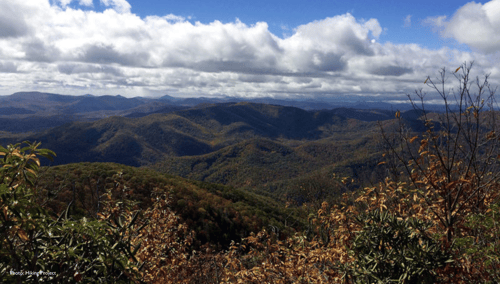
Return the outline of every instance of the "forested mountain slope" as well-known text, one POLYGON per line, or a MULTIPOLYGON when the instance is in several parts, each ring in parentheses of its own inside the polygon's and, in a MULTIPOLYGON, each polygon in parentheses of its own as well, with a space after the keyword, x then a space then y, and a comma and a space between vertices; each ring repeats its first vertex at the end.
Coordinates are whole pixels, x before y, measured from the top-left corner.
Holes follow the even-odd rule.
POLYGON ((101 212, 106 199, 101 196, 109 190, 113 199, 133 204, 138 208, 145 210, 152 205, 154 191, 169 192, 169 205, 191 229, 197 231, 197 240, 202 244, 206 242, 227 246, 231 240, 239 239, 247 235, 251 232, 257 232, 264 226, 273 225, 285 232, 291 233, 295 229, 285 226, 285 218, 297 228, 301 227, 303 216, 299 216, 301 210, 291 209, 286 209, 283 204, 264 196, 226 186, 189 180, 171 175, 162 174, 148 169, 132 167, 113 163, 78 163, 42 168, 36 186, 37 190, 46 206, 58 214, 66 209, 70 203, 74 206, 71 213, 76 216, 85 217, 94 217, 101 212))
MULTIPOLYGON (((292 107, 247 103, 225 103, 227 104, 208 105, 164 114, 160 113, 136 118, 119 117, 115 116, 92 122, 72 122, 38 133, 29 135, 24 138, 33 141, 41 141, 45 147, 58 150, 57 164, 88 161, 113 162, 136 166, 152 164, 166 158, 186 156, 205 155, 252 138, 264 138, 273 140, 288 146, 293 145, 297 146, 304 142, 335 137, 346 140, 359 138, 378 129, 375 119, 390 119, 389 113, 383 112, 348 110, 342 109, 318 111, 307 111, 292 107)), ((16 141, 3 139, 3 143, 10 143, 16 141)))

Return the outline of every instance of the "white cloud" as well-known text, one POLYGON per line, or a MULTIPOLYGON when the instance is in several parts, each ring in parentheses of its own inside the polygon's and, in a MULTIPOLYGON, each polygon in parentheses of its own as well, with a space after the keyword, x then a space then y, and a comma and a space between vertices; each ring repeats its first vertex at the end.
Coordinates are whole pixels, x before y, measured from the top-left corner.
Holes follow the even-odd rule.
POLYGON ((131 9, 131 5, 125 0, 100 0, 102 4, 103 4, 108 7, 111 7, 120 13, 129 13, 131 9))
POLYGON ((412 15, 407 15, 404 20, 404 27, 407 27, 405 28, 411 27, 411 19, 412 15))
MULTIPOLYGON (((55 0, 55 2, 59 4, 61 7, 65 8, 70 4, 73 2, 77 2, 74 0, 55 0)), ((93 7, 93 0, 78 0, 78 4, 84 6, 89 7, 93 7)))
POLYGON ((369 36, 371 32, 372 37, 378 38, 382 30, 377 20, 371 19, 366 22, 359 22, 350 14, 345 14, 300 26, 295 29, 295 33, 291 36, 283 40, 280 40, 280 45, 283 50, 282 65, 288 72, 303 73, 328 72, 342 71, 346 68, 348 58, 355 56, 368 56, 373 55, 373 51, 370 46, 371 41, 369 36))
POLYGON ((277 43, 277 38, 270 34, 265 23, 258 23, 250 27, 238 21, 225 24, 217 21, 207 24, 185 22, 178 22, 172 23, 161 18, 147 18, 146 23, 151 40, 143 42, 148 45, 151 56, 150 65, 165 67, 182 67, 211 72, 227 71, 246 72, 268 72, 275 69, 276 57, 280 52, 280 48, 277 43))
POLYGON ((435 28, 439 29, 443 28, 446 24, 446 22, 447 16, 443 15, 441 16, 436 16, 428 17, 425 19, 423 21, 424 24, 432 26, 435 28))
POLYGON ((18 72, 18 67, 13 62, 5 61, 7 62, 0 61, 0 73, 14 73, 18 72))
POLYGON ((161 17, 162 18, 168 21, 179 22, 187 20, 184 17, 172 14, 168 14, 168 15, 161 17))
POLYGON ((27 20, 28 15, 25 13, 23 13, 25 6, 22 1, 17 1, 8 0, 0 2, 0 38, 11 38, 20 37, 25 35, 29 32, 27 20))
POLYGON ((425 22, 430 24, 439 29, 443 37, 452 38, 473 48, 486 53, 493 53, 500 50, 500 0, 493 0, 484 4, 472 2, 466 4, 457 10, 455 14, 448 20, 446 16, 432 17, 428 18, 425 22))
MULTIPOLYGON (((429 50, 413 44, 399 45, 378 43, 383 30, 377 19, 357 19, 349 13, 311 22, 289 30, 290 35, 284 38, 277 37, 269 31, 267 23, 261 22, 249 25, 238 20, 231 22, 194 23, 175 15, 140 17, 130 12, 131 7, 126 1, 102 0, 102 4, 112 8, 99 12, 62 7, 71 4, 69 0, 62 0, 52 6, 48 0, 3 0, 0 5, 0 94, 8 94, 20 90, 39 90, 60 93, 89 93, 102 94, 119 93, 123 95, 160 94, 168 90, 170 94, 189 95, 284 96, 332 96, 341 94, 358 95, 387 95, 400 96, 422 86, 423 80, 443 66, 456 67, 467 60, 476 60, 479 72, 490 72, 492 83, 498 82, 500 73, 486 54, 461 52, 450 49, 429 50), (8 25, 2 21, 3 16, 12 18, 8 25)), ((435 25, 450 25, 446 18, 435 20, 435 25)), ((90 1, 79 0, 79 5, 90 5, 90 1)))
POLYGON ((63 7, 67 7, 73 0, 56 0, 57 3, 63 7))
POLYGON ((93 7, 93 0, 79 0, 79 4, 83 6, 92 7, 93 7))

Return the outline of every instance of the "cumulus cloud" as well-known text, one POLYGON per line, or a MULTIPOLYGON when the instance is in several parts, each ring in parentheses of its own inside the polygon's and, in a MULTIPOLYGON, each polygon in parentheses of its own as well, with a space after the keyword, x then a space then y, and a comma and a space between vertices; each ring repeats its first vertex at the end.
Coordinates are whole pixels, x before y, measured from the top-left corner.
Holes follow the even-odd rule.
POLYGON ((24 53, 25 55, 24 59, 29 61, 52 62, 57 60, 60 53, 60 51, 55 47, 53 45, 38 38, 34 38, 27 40, 22 44, 24 53))
POLYGON ((15 2, 9 0, 0 2, 0 38, 16 37, 25 36, 28 32, 28 26, 26 22, 26 16, 23 12, 23 7, 17 1, 15 2))
POLYGON ((18 70, 17 65, 12 62, 4 62, 0 61, 0 73, 16 73, 18 70))
POLYGON ((115 49, 113 45, 96 44, 92 45, 83 46, 81 56, 77 57, 78 61, 85 62, 98 63, 105 64, 114 63, 118 63, 122 65, 131 66, 140 66, 143 64, 148 62, 149 58, 149 54, 145 52, 121 52, 115 49))
MULTIPOLYGON (((401 96, 422 85, 423 79, 445 65, 455 67, 467 60, 475 60, 479 68, 492 74, 491 81, 498 80, 499 73, 485 54, 461 52, 446 48, 431 50, 412 44, 378 43, 383 30, 377 19, 358 19, 348 13, 311 22, 289 30, 289 35, 282 38, 271 33, 266 22, 247 24, 237 20, 225 24, 216 20, 210 23, 192 22, 188 19, 175 15, 140 17, 132 13, 130 4, 124 0, 101 0, 101 5, 110 8, 100 12, 78 9, 73 4, 91 6, 91 0, 60 0, 53 2, 46 0, 5 0, 0 3, 0 71, 9 76, 0 77, 0 92, 23 88, 65 93, 82 90, 98 94, 119 93, 125 95, 161 94, 167 91, 171 94, 188 95, 283 96, 383 95, 401 96), (13 18, 9 25, 2 22, 5 15, 13 18)), ((434 18, 433 26, 446 30, 452 21, 445 18, 434 18)))
POLYGON ((299 27, 295 29, 295 34, 284 41, 289 42, 292 48, 301 47, 310 49, 314 49, 326 52, 345 53, 353 53, 359 55, 370 55, 373 53, 369 46, 369 35, 371 34, 374 38, 378 38, 383 30, 375 18, 363 23, 356 20, 351 14, 347 14, 325 19, 320 21, 316 21, 299 27))
POLYGON ((150 64, 165 67, 183 67, 210 72, 229 71, 248 72, 252 73, 274 69, 277 62, 277 57, 281 52, 277 38, 270 33, 266 23, 258 23, 252 26, 248 26, 238 21, 226 24, 216 21, 209 24, 198 23, 194 24, 185 21, 172 23, 161 18, 156 17, 145 19, 148 25, 154 27, 151 32, 150 51, 152 55, 150 64))
POLYGON ((439 29, 442 36, 448 38, 452 38, 471 47, 486 53, 493 53, 500 50, 500 0, 493 0, 484 4, 472 2, 466 4, 457 10, 455 14, 449 19, 445 16, 440 16, 427 18, 426 22, 439 29))
POLYGON ((67 75, 87 73, 88 74, 100 73, 104 73, 111 74, 115 76, 123 76, 123 72, 121 72, 119 68, 104 65, 92 64, 70 63, 64 63, 56 65, 59 72, 67 75))

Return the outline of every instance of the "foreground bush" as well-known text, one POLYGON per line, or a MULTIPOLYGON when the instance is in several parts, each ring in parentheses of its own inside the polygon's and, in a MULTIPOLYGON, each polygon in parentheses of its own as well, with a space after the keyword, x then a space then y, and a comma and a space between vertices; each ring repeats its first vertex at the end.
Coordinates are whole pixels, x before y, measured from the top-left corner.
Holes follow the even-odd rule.
POLYGON ((25 143, 26 147, 21 148, 19 143, 6 148, 0 147, 0 156, 4 156, 0 163, 0 207, 2 211, 0 215, 0 277, 3 283, 29 283, 48 282, 65 283, 70 282, 125 283, 135 279, 138 270, 134 261, 134 255, 129 242, 124 237, 126 231, 131 229, 132 221, 125 228, 121 216, 108 214, 106 220, 72 219, 70 214, 71 205, 59 216, 54 216, 48 211, 36 203, 38 193, 32 189, 41 163, 37 156, 51 158, 56 155, 52 151, 38 148, 40 144, 25 143))

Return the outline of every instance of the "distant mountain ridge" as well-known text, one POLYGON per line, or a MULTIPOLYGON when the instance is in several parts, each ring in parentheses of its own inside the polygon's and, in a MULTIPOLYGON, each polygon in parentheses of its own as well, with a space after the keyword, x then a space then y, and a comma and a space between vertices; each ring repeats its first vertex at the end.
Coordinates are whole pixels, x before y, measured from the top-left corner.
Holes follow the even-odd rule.
MULTIPOLYGON (((45 147, 59 151, 56 163, 61 164, 73 162, 109 161, 136 166, 154 163, 168 157, 203 155, 248 139, 261 137, 271 139, 302 140, 314 140, 326 138, 342 133, 356 131, 376 127, 375 120, 385 120, 393 118, 391 111, 374 111, 338 109, 315 111, 307 111, 299 108, 243 102, 227 103, 177 110, 170 109, 164 113, 158 113, 140 117, 125 117, 115 116, 94 121, 69 122, 47 130, 27 136, 25 139, 41 141, 45 147)), ((25 123, 37 124, 44 129, 43 120, 29 120, 25 123)), ((51 119, 59 118, 64 122, 64 116, 56 116, 51 119)), ((4 121, 4 125, 17 126, 4 121)))
MULTIPOLYGON (((394 112, 393 106, 385 103, 372 104, 352 103, 347 103, 336 105, 327 102, 312 100, 294 100, 267 98, 268 97, 249 99, 231 97, 213 98, 200 97, 196 98, 177 98, 167 95, 157 98, 149 98, 139 97, 127 98, 119 95, 115 96, 106 95, 102 96, 96 96, 89 94, 78 96, 65 95, 37 92, 20 92, 7 96, 0 96, 0 131, 19 132, 39 131, 74 121, 94 121, 112 116, 120 116, 134 118, 144 117, 155 113, 168 113, 192 108, 201 109, 207 106, 219 104, 249 103, 279 105, 287 107, 294 107, 304 110, 335 110, 338 114, 351 118, 357 118, 352 115, 358 115, 360 120, 364 120, 372 114, 374 120, 382 119, 380 115, 387 115, 387 111, 394 112), (378 112, 366 109, 366 106, 382 106, 387 108, 378 112), (350 110, 354 106, 360 106, 354 112, 350 110)), ((401 105, 400 107, 408 108, 408 105, 401 105)))
MULTIPOLYGON (((228 97, 212 98, 205 97, 189 98, 178 98, 167 95, 157 98, 138 97, 128 98, 119 95, 113 96, 109 95, 97 96, 89 94, 75 96, 38 92, 19 92, 6 96, 0 96, 0 101, 2 104, 2 108, 11 107, 42 113, 52 111, 69 114, 92 112, 104 110, 125 110, 132 109, 141 105, 154 103, 187 107, 192 107, 203 103, 210 104, 233 102, 247 102, 269 104, 298 107, 307 110, 331 109, 341 107, 364 109, 371 109, 376 108, 389 110, 394 109, 406 110, 412 107, 408 104, 390 104, 383 102, 373 102, 365 103, 361 101, 354 102, 330 101, 326 99, 292 100, 294 99, 279 99, 267 97, 255 98, 228 97)), ((10 114, 0 112, 0 116, 10 114)))
MULTIPOLYGON (((54 112, 70 114, 106 110, 121 110, 133 108, 148 102, 144 99, 133 98, 129 99, 121 96, 94 96, 88 95, 78 96, 62 95, 49 93, 33 92, 20 92, 7 96, 0 97, 2 107, 14 107, 34 111, 39 113, 48 112, 54 112)), ((0 113, 0 115, 5 115, 5 113, 0 113)))

